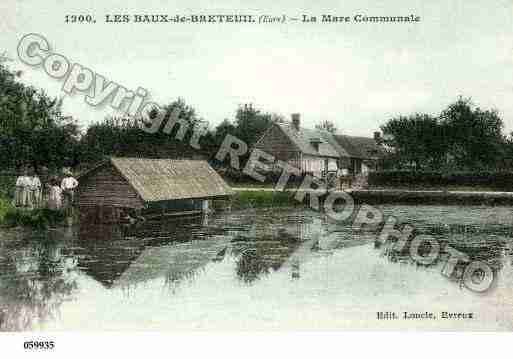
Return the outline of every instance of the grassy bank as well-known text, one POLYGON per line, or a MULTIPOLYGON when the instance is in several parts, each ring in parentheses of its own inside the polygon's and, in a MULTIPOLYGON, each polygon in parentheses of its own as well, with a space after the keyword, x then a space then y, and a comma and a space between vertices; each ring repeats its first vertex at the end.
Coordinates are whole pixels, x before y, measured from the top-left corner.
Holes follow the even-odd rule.
MULTIPOLYGON (((350 195, 356 203, 364 203, 376 205, 383 204, 404 204, 445 205, 482 205, 489 206, 506 205, 510 206, 513 205, 513 193, 485 192, 484 193, 467 191, 458 192, 436 191, 425 191, 419 192, 415 191, 395 190, 358 190, 350 192, 350 195)), ((304 206, 304 204, 299 202, 295 199, 296 191, 272 191, 263 189, 261 190, 239 190, 232 200, 231 204, 233 209, 274 207, 285 206, 304 206)))
POLYGON ((55 211, 47 209, 23 210, 13 208, 6 213, 3 220, 3 225, 10 227, 15 227, 19 226, 37 229, 45 229, 63 224, 65 219, 65 215, 63 211, 55 211))
POLYGON ((7 227, 15 227, 19 226, 37 229, 44 229, 50 227, 59 225, 63 223, 65 219, 65 215, 63 211, 54 211, 47 209, 24 210, 16 208, 10 204, 12 202, 4 197, 0 197, 0 225, 7 227))
MULTIPOLYGON (((418 185, 397 185, 395 186, 369 186, 368 189, 371 190, 393 190, 416 191, 453 191, 476 192, 503 192, 506 190, 499 190, 495 188, 488 186, 483 186, 475 185, 477 186, 453 185, 440 186, 418 185)), ((507 191, 513 191, 513 188, 512 188, 507 191)))
POLYGON ((5 218, 7 214, 13 210, 13 209, 9 201, 4 198, 0 197, 0 224, 4 223, 5 218))
POLYGON ((232 208, 236 209, 251 208, 279 207, 290 206, 301 206, 303 205, 294 198, 296 192, 290 191, 286 192, 280 191, 237 191, 231 202, 232 208))
POLYGON ((63 223, 65 218, 63 211, 54 211, 46 209, 24 210, 16 208, 10 204, 14 195, 15 184, 16 178, 14 174, 4 173, 0 173, 0 226, 15 227, 19 226, 37 229, 44 229, 50 227, 59 225, 63 223))

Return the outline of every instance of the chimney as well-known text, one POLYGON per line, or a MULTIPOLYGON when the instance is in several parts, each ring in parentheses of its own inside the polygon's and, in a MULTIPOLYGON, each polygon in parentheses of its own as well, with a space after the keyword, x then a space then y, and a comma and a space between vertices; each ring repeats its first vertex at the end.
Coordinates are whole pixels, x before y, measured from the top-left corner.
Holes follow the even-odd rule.
POLYGON ((299 131, 300 129, 300 114, 298 113, 294 113, 291 115, 292 123, 292 124, 296 131, 299 131))

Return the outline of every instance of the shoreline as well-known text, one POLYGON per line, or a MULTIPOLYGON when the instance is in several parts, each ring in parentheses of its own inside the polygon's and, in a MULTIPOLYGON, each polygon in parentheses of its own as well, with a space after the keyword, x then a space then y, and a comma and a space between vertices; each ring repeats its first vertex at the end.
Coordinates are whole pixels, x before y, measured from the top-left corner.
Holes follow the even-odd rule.
MULTIPOLYGON (((457 191, 435 190, 415 190, 393 189, 352 189, 343 191, 351 196, 357 203, 380 204, 412 204, 435 205, 486 205, 490 206, 499 205, 513 205, 513 192, 485 191, 457 191)), ((248 200, 252 197, 264 197, 267 195, 272 203, 273 194, 278 193, 284 193, 283 198, 287 198, 298 203, 294 198, 297 189, 287 189, 283 191, 278 191, 273 188, 247 188, 231 187, 237 193, 243 193, 248 200)), ((326 191, 313 191, 321 196, 326 191)), ((329 191, 332 193, 343 192, 342 191, 329 191)))
MULTIPOLYGON (((513 206, 513 192, 483 191, 461 191, 427 190, 381 189, 352 189, 343 191, 330 191, 330 193, 340 193, 344 192, 352 197, 356 204, 363 204, 378 205, 382 204, 411 205, 461 205, 494 206, 513 206)), ((298 189, 288 189, 281 191, 264 187, 259 188, 255 187, 249 188, 232 187, 236 194, 231 200, 212 206, 221 211, 226 205, 234 210, 253 208, 291 207, 306 207, 308 200, 308 193, 305 197, 305 201, 300 202, 295 199, 298 189)), ((63 221, 63 213, 41 209, 30 211, 24 211, 13 207, 8 199, 0 198, 0 227, 14 227, 19 226, 23 227, 42 228, 46 227, 50 224, 55 224, 63 221)), ((319 190, 312 193, 318 195, 321 200, 326 197, 326 192, 319 190)))

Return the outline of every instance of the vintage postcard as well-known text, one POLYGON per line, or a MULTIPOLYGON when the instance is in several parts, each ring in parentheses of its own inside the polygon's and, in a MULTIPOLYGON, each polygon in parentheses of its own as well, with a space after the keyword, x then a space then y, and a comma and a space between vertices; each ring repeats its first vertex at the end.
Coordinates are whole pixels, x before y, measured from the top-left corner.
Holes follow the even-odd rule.
MULTIPOLYGON (((513 331, 513 4, 511 0, 439 1, 404 0, 292 1, 111 1, 1 0, 0 17, 0 331, 29 333, 124 332, 369 331, 513 331)), ((31 337, 22 344, 25 351, 53 351, 58 342, 31 337)))

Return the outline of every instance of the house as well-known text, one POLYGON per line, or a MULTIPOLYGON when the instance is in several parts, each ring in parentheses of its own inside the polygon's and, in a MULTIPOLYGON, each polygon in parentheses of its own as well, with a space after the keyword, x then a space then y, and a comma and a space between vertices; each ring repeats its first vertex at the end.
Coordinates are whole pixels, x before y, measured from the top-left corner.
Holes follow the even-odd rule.
POLYGON ((307 129, 300 126, 300 114, 292 114, 292 123, 274 123, 255 144, 254 148, 264 151, 274 156, 276 160, 286 162, 298 169, 303 173, 310 173, 320 177, 323 173, 332 172, 336 172, 339 168, 343 168, 349 166, 349 156, 329 132, 316 129, 307 129))
POLYGON ((334 135, 334 137, 337 142, 349 155, 350 159, 348 173, 352 175, 367 174, 369 171, 378 170, 380 161, 384 157, 385 153, 383 147, 378 144, 379 137, 379 133, 375 133, 375 138, 343 135, 334 135))
POLYGON ((212 169, 206 161, 194 160, 150 159, 138 158, 113 158, 101 163, 78 177, 79 183, 77 201, 82 214, 97 208, 107 208, 113 217, 117 217, 121 211, 130 210, 142 210, 142 214, 152 215, 159 214, 183 214, 200 213, 208 209, 208 200, 230 196, 234 193, 220 176, 212 169))
POLYGON ((378 161, 384 154, 383 149, 379 146, 374 138, 336 135, 324 130, 302 128, 300 122, 300 114, 292 114, 292 123, 274 123, 255 144, 254 147, 272 155, 278 160, 286 162, 299 169, 302 174, 309 173, 320 177, 327 173, 340 171, 353 175, 364 173, 377 168, 378 161))

